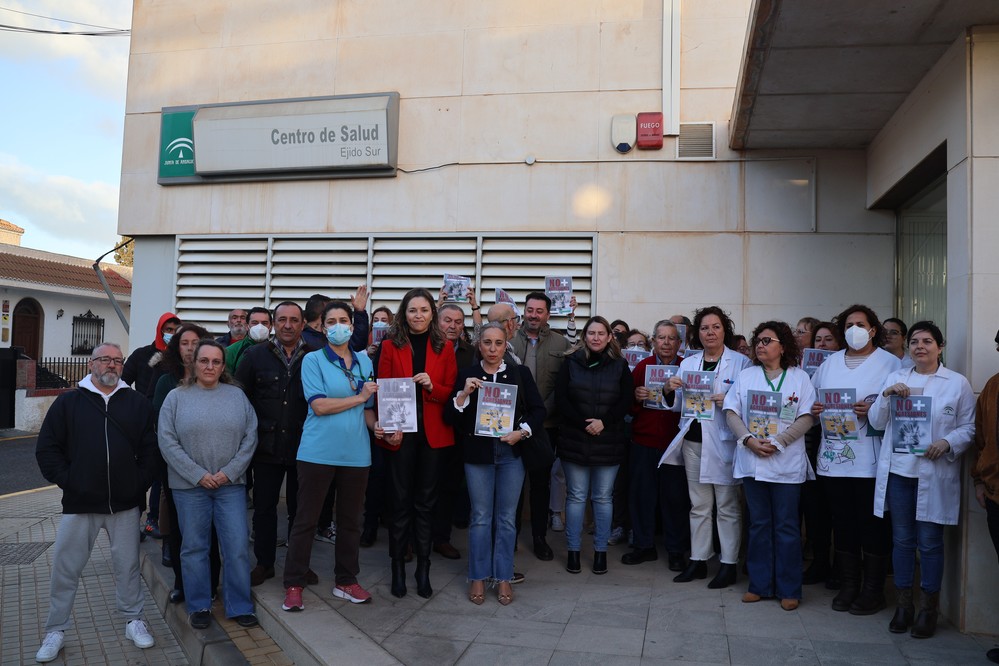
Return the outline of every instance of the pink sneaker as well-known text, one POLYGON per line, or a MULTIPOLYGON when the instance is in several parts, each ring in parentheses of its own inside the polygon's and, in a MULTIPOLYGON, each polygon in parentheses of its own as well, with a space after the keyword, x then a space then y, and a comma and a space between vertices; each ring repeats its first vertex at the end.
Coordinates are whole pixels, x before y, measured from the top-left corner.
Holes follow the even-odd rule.
POLYGON ((344 599, 356 604, 364 603, 371 600, 371 595, 357 583, 347 585, 336 585, 332 591, 333 595, 339 598, 344 599))
POLYGON ((304 610, 304 605, 302 599, 303 588, 301 587, 293 586, 286 589, 286 595, 282 607, 283 610, 291 612, 295 612, 304 610))

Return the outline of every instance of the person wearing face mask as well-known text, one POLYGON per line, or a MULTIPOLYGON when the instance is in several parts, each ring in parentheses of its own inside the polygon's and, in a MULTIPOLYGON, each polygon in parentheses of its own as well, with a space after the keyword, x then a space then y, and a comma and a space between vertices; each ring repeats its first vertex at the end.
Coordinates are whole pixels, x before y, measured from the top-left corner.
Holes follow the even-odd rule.
MULTIPOLYGON (((802 581, 805 586, 824 582, 827 589, 839 590, 838 567, 831 566, 830 553, 832 545, 832 510, 826 497, 825 492, 818 479, 809 479, 802 486, 801 500, 802 514, 806 537, 811 546, 813 554, 811 564, 804 572, 802 581)), ((814 348, 825 351, 836 352, 844 348, 846 344, 837 326, 830 322, 820 322, 815 328, 813 334, 814 348)), ((821 426, 817 423, 805 434, 805 444, 810 464, 815 468, 817 464, 817 457, 822 438, 821 426)))
POLYGON ((225 347, 240 341, 246 336, 248 329, 247 318, 249 313, 244 309, 238 308, 230 311, 227 320, 229 332, 216 338, 216 342, 225 347))
POLYGON ((849 348, 830 355, 815 372, 811 380, 818 394, 810 412, 820 421, 825 410, 824 389, 852 389, 857 397, 852 409, 858 425, 855 439, 821 439, 815 463, 818 480, 832 513, 834 535, 836 576, 840 583, 839 592, 832 601, 832 609, 858 615, 872 615, 885 607, 884 587, 891 549, 889 525, 872 513, 878 464, 882 444, 880 434, 873 431, 868 421, 868 413, 887 376, 901 368, 899 360, 881 347, 884 341, 884 330, 875 312, 865 305, 854 304, 835 317, 838 336, 844 338, 849 348))
POLYGON ((892 633, 903 633, 908 630, 914 638, 929 638, 935 633, 944 563, 943 526, 958 524, 961 501, 961 456, 973 442, 975 431, 975 396, 965 377, 944 367, 940 361, 944 340, 941 330, 931 321, 921 321, 912 325, 908 334, 908 349, 915 366, 898 370, 888 375, 869 413, 870 422, 876 428, 885 430, 878 462, 874 501, 874 513, 881 518, 886 510, 891 512, 893 548, 892 555, 897 609, 888 627, 892 633), (929 441, 923 455, 912 453, 903 436, 903 430, 892 421, 890 403, 894 396, 912 399, 912 406, 917 410, 920 396, 931 396, 929 441), (916 619, 912 588, 917 547, 920 554, 921 609, 916 619))
POLYGON ((275 338, 247 349, 241 358, 234 377, 253 406, 258 418, 258 445, 253 458, 253 506, 254 554, 258 564, 250 571, 251 586, 257 586, 275 575, 274 566, 278 536, 278 520, 277 511, 282 485, 286 484, 288 520, 286 534, 290 532, 297 510, 297 483, 296 458, 308 407, 302 388, 301 371, 303 359, 312 349, 303 341, 304 313, 297 303, 286 301, 277 305, 274 311, 275 338))
POLYGON ((305 356, 301 369, 302 385, 308 404, 308 413, 297 453, 298 505, 290 540, 283 581, 286 592, 283 611, 299 611, 304 609, 302 590, 310 582, 310 559, 321 508, 331 484, 336 488, 336 517, 338 529, 336 538, 333 596, 356 604, 368 602, 372 596, 358 583, 360 542, 364 499, 371 459, 368 437, 368 431, 375 428, 374 399, 378 387, 374 380, 372 364, 365 354, 357 354, 348 347, 352 336, 352 313, 349 304, 332 300, 326 305, 322 317, 328 342, 326 346, 305 356))
POLYGON ((627 348, 627 342, 628 332, 632 329, 626 321, 618 319, 611 322, 611 327, 612 333, 616 339, 620 348, 627 348))
POLYGON ((454 446, 454 431, 443 419, 444 406, 451 395, 458 371, 453 347, 441 330, 433 297, 426 289, 418 288, 409 291, 404 295, 388 337, 382 342, 377 373, 379 378, 412 378, 417 388, 417 433, 374 431, 378 443, 385 449, 393 515, 390 526, 391 592, 396 598, 407 595, 405 576, 405 553, 412 537, 417 560, 415 578, 419 597, 428 598, 434 594, 429 577, 432 522, 438 489, 441 449, 454 446))
MULTIPOLYGON (((685 469, 691 506, 689 516, 691 543, 691 559, 686 568, 672 579, 676 583, 684 583, 707 577, 707 561, 715 555, 712 534, 712 515, 716 511, 721 552, 718 572, 708 585, 712 589, 724 588, 736 583, 738 558, 741 544, 742 514, 739 496, 739 481, 732 475, 736 445, 735 436, 727 426, 720 410, 726 395, 740 372, 750 364, 749 359, 730 348, 734 337, 734 325, 730 317, 719 306, 710 306, 697 310, 691 328, 693 332, 688 353, 680 364, 680 371, 714 371, 716 376, 711 397, 717 408, 714 420, 682 419, 678 431, 660 460, 660 465, 680 465, 685 469)), ((666 403, 674 412, 680 412, 683 404, 683 380, 681 374, 670 378, 665 396, 666 403)))
POLYGON ((225 349, 226 370, 233 376, 237 367, 247 349, 259 343, 269 340, 271 333, 271 313, 264 307, 254 307, 249 310, 248 321, 248 333, 245 338, 231 345, 225 349))

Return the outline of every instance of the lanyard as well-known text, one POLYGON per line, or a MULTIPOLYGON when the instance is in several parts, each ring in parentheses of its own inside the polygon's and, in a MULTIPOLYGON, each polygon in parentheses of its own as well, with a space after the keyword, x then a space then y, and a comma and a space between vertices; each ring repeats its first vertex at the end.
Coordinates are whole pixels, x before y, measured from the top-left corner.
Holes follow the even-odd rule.
POLYGON ((778 382, 776 388, 767 375, 764 366, 760 366, 762 371, 764 372, 764 376, 768 385, 769 385, 772 391, 779 393, 786 375, 786 369, 782 371, 779 383, 778 382))
POLYGON ((354 374, 354 368, 358 368, 358 372, 360 372, 358 359, 355 353, 351 349, 350 351, 352 362, 351 368, 347 369, 344 359, 341 357, 327 345, 323 347, 324 356, 331 364, 338 365, 341 370, 347 378, 355 395, 359 395, 363 387, 363 376, 354 374), (361 380, 355 383, 355 378, 361 380))

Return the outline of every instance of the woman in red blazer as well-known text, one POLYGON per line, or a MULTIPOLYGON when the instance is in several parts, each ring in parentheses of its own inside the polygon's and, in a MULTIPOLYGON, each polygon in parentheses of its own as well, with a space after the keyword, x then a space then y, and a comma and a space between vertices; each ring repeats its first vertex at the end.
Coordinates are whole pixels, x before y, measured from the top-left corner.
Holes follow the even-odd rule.
POLYGON ((405 555, 410 537, 414 537, 417 562, 415 574, 418 595, 428 599, 432 594, 429 573, 429 556, 431 548, 431 521, 437 497, 440 450, 454 445, 454 431, 443 419, 444 406, 451 393, 458 372, 454 349, 439 327, 434 298, 426 289, 412 289, 404 295, 390 330, 381 345, 378 363, 378 378, 412 378, 417 386, 417 415, 418 433, 384 432, 377 443, 387 450, 387 478, 392 498, 392 520, 389 528, 392 569, 391 593, 398 598, 406 595, 405 570, 405 555))

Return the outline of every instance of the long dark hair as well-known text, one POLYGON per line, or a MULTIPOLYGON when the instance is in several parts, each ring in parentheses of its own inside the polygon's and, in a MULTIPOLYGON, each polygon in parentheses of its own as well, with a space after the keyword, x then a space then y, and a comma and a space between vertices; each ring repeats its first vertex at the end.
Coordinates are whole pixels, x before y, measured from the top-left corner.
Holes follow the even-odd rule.
POLYGON ((692 349, 702 350, 703 346, 700 340, 699 331, 704 318, 709 315, 716 315, 721 321, 724 332, 723 346, 732 349, 735 345, 735 335, 734 324, 729 315, 718 306, 707 306, 696 311, 692 325, 688 331, 688 347, 692 349))
POLYGON ((406 317, 406 313, 409 303, 416 298, 424 298, 430 306, 431 312, 428 332, 429 331, 431 346, 435 353, 441 353, 445 346, 447 340, 439 324, 436 303, 434 298, 426 288, 414 288, 405 293, 401 301, 399 309, 394 316, 393 323, 386 337, 400 350, 410 344, 409 336, 410 332, 406 317))
POLYGON ((175 331, 166 349, 163 353, 163 357, 161 362, 165 372, 173 376, 178 381, 184 377, 185 371, 183 360, 180 354, 179 347, 182 335, 191 331, 195 332, 199 339, 209 338, 209 333, 205 328, 193 323, 184 323, 175 331))
MULTIPOLYGON (((760 324, 754 329, 750 346, 755 350, 761 332, 768 329, 775 332, 778 340, 784 349, 780 359, 780 364, 783 369, 799 365, 801 358, 801 351, 798 346, 792 330, 787 323, 779 321, 767 321, 760 324)), ((763 365, 754 353, 753 361, 754 365, 763 365)))

